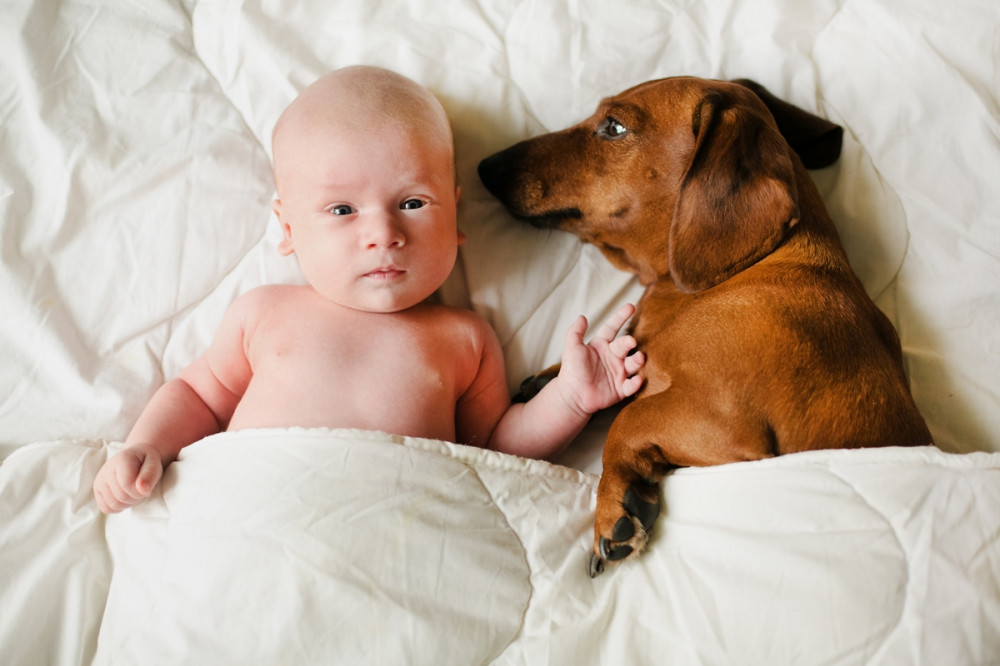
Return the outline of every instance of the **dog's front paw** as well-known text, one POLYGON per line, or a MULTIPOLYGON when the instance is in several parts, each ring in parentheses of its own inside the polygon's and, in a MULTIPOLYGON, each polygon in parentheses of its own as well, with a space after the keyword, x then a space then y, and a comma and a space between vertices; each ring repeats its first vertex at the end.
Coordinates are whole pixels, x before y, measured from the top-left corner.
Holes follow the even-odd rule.
POLYGON ((591 557, 589 571, 592 579, 604 571, 605 562, 617 562, 636 555, 645 547, 651 530, 660 512, 660 496, 658 483, 652 482, 638 482, 628 487, 617 509, 613 508, 604 515, 599 495, 598 502, 594 552, 591 557), (601 524, 614 526, 606 533, 600 529, 601 524))

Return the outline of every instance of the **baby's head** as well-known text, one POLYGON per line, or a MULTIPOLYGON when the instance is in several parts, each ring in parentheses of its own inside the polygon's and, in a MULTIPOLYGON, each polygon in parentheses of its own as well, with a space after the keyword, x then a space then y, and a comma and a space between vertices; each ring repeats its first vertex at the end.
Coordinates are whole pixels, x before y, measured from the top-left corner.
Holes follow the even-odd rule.
POLYGON ((454 264, 463 236, 457 229, 456 208, 459 192, 456 186, 452 136, 447 117, 439 102, 427 90, 403 76, 380 68, 360 66, 333 71, 304 90, 281 115, 273 133, 274 174, 277 191, 274 209, 285 235, 278 249, 285 255, 295 253, 306 277, 315 290, 330 300, 360 310, 389 312, 405 309, 427 298, 445 281, 454 264))
POLYGON ((272 136, 275 178, 279 196, 285 179, 294 177, 296 165, 300 164, 300 152, 308 147, 299 141, 315 141, 330 129, 359 134, 366 132, 378 133, 393 126, 406 133, 423 134, 429 146, 445 151, 449 158, 449 168, 453 168, 453 139, 447 115, 438 100, 427 90, 410 79, 389 70, 370 66, 352 66, 334 71, 322 77, 308 87, 290 104, 279 118, 272 136))

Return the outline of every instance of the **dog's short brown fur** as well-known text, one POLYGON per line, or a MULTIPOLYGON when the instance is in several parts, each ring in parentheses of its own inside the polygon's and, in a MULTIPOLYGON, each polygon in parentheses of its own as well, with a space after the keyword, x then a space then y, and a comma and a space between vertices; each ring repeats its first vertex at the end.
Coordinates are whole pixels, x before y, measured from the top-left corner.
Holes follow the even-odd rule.
POLYGON ((538 225, 566 230, 599 247, 614 266, 636 273, 645 288, 632 331, 646 357, 643 390, 616 417, 606 441, 597 502, 592 575, 601 572, 605 560, 620 560, 640 552, 659 510, 659 481, 669 469, 761 459, 780 454, 825 448, 928 444, 932 439, 908 389, 898 337, 890 322, 870 300, 848 262, 834 226, 802 161, 821 167, 839 156, 840 128, 776 99, 754 83, 674 78, 643 83, 601 103, 595 114, 575 127, 522 142, 483 161, 478 170, 485 185, 515 215, 538 225))

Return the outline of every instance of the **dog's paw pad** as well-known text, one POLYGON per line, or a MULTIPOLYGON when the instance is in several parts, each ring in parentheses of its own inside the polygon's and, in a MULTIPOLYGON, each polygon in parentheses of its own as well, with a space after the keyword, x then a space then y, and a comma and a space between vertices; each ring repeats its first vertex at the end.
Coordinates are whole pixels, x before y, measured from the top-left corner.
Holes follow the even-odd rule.
POLYGON ((625 541, 633 537, 635 533, 635 523, 627 516, 622 516, 616 523, 612 533, 612 540, 618 542, 625 541))
POLYGON ((660 512, 660 504, 658 498, 652 502, 648 502, 640 497, 640 496, 631 486, 625 493, 623 501, 623 506, 630 515, 638 519, 644 530, 649 530, 653 525, 660 512))
POLYGON ((626 558, 634 551, 633 547, 627 544, 623 545, 611 546, 611 541, 603 537, 599 540, 599 549, 601 558, 607 561, 618 561, 626 558))
POLYGON ((598 537, 596 552, 592 554, 589 567, 590 577, 595 577, 604 571, 606 562, 617 562, 628 558, 639 553, 647 543, 649 533, 660 513, 660 503, 657 483, 644 483, 641 488, 628 487, 621 504, 625 515, 619 517, 611 531, 610 537, 602 535, 598 537), (642 497, 653 497, 652 502, 642 497))
POLYGON ((597 552, 592 554, 589 568, 591 579, 604 572, 605 562, 616 562, 626 559, 640 551, 644 546, 648 537, 638 520, 624 515, 616 524, 611 539, 602 536, 598 540, 597 552))

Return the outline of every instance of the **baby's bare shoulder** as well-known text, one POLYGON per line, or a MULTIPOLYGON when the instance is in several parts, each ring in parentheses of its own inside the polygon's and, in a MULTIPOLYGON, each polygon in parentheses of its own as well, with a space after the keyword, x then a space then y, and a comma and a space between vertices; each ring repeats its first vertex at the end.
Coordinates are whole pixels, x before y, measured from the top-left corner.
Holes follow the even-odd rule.
POLYGON ((495 336, 493 329, 487 320, 481 315, 471 310, 445 305, 430 305, 427 312, 442 326, 455 327, 469 334, 495 336))
POLYGON ((446 306, 436 305, 430 313, 434 322, 434 338, 451 350, 456 359, 461 356, 477 366, 482 358, 497 356, 501 354, 499 341, 494 329, 485 317, 471 310, 446 306))
POLYGON ((268 284, 253 288, 241 295, 237 300, 237 302, 243 301, 249 303, 262 303, 276 301, 284 301, 290 298, 298 298, 305 295, 310 289, 304 286, 285 284, 268 284))
POLYGON ((246 314, 256 314, 264 310, 271 310, 278 306, 291 306, 307 296, 308 288, 295 285, 273 284, 255 287, 239 296, 230 306, 232 310, 246 314))
POLYGON ((301 292, 306 288, 293 285, 264 285, 250 290, 237 297, 228 308, 223 318, 223 324, 241 328, 246 331, 253 331, 262 320, 280 319, 297 310, 306 309, 295 304, 307 295, 301 292))

